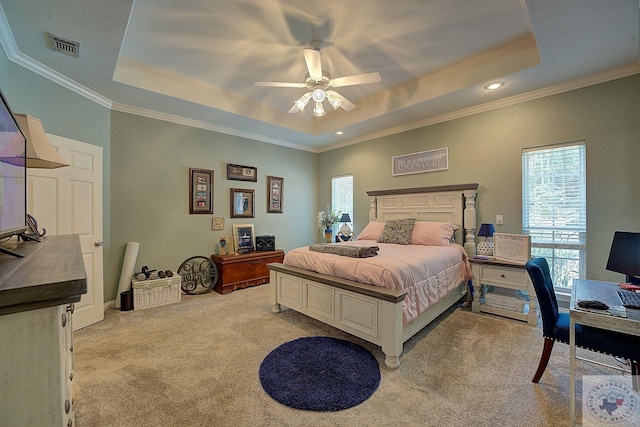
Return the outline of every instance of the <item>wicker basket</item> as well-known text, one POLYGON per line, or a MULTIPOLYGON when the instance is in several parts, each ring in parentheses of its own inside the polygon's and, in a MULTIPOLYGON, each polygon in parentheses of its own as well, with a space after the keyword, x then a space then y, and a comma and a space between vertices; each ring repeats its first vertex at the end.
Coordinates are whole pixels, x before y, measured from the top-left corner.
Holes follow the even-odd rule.
POLYGON ((133 305, 134 310, 139 310, 179 302, 181 298, 181 276, 174 273, 172 277, 161 278, 152 280, 145 280, 141 281, 135 280, 132 281, 133 295, 134 298, 133 305))

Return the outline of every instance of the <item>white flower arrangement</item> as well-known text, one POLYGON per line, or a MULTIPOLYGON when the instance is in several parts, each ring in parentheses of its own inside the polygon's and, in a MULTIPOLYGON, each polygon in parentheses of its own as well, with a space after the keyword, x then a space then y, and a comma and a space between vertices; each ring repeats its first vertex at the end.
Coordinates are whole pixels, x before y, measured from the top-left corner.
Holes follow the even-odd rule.
POLYGON ((341 211, 331 211, 329 203, 327 206, 327 210, 318 212, 317 217, 317 224, 320 230, 323 231, 326 229, 331 228, 334 223, 338 222, 341 216, 341 211))

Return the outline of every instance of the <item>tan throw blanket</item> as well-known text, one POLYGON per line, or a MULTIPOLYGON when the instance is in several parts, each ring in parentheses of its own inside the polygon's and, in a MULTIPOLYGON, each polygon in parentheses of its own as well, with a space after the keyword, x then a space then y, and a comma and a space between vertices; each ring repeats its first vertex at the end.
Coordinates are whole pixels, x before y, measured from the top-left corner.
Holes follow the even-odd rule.
POLYGON ((329 253, 337 255, 358 258, 364 258, 376 256, 379 250, 379 246, 349 246, 338 244, 315 244, 309 246, 309 250, 318 252, 329 253))

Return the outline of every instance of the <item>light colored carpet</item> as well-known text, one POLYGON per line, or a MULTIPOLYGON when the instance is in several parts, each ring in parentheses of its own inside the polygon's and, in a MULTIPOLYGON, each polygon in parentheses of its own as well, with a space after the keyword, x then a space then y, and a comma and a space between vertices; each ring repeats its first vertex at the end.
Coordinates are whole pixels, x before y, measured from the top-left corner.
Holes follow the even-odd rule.
MULTIPOLYGON (((78 426, 352 426, 358 425, 443 426, 534 426, 569 425, 569 380, 568 345, 557 344, 540 385, 530 383, 542 350, 541 329, 529 327, 526 323, 491 315, 472 313, 469 308, 452 308, 405 344, 399 370, 387 370, 380 348, 292 311, 273 313, 269 301, 269 284, 224 295, 213 293, 196 296, 183 295, 180 303, 138 311, 108 310, 104 321, 75 332, 75 382, 78 387, 76 418, 78 426), (304 336, 327 336, 350 340, 367 348, 377 359, 381 367, 382 381, 373 396, 358 406, 343 411, 319 413, 292 409, 272 400, 261 387, 258 374, 260 364, 267 354, 282 343, 304 336)), ((580 374, 612 374, 608 369, 580 363, 580 374)))

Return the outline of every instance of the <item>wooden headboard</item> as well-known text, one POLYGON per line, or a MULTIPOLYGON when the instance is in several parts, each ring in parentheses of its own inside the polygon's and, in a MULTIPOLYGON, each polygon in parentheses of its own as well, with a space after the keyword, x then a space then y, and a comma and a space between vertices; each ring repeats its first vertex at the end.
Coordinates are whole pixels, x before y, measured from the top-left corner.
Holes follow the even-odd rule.
POLYGON ((414 218, 420 221, 450 222, 464 229, 466 233, 456 233, 456 241, 463 245, 469 257, 475 255, 475 237, 476 219, 475 200, 478 183, 468 184, 424 187, 371 191, 366 191, 370 201, 369 221, 385 221, 389 219, 414 218))

